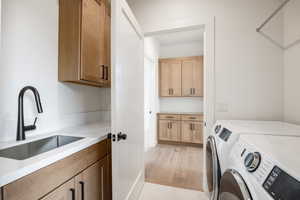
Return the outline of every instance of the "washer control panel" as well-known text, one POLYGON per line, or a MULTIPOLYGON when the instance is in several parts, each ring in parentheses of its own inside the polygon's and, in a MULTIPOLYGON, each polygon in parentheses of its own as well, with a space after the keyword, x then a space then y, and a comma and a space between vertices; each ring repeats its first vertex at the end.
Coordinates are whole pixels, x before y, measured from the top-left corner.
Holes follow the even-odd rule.
POLYGON ((263 184, 263 188, 271 195, 274 200, 294 200, 299 199, 300 195, 300 182, 288 174, 277 166, 275 166, 263 184))

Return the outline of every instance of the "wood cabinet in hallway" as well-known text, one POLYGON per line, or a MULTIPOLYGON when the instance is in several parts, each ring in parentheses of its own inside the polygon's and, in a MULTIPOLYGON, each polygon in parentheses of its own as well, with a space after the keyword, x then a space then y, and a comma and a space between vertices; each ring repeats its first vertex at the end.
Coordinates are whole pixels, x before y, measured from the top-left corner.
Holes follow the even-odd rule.
POLYGON ((160 59, 160 96, 169 97, 178 97, 182 95, 181 90, 181 65, 181 61, 176 59, 160 59))
POLYGON ((195 96, 196 97, 203 97, 203 56, 200 56, 196 57, 184 58, 182 61, 182 96, 191 97, 195 96))
POLYGON ((160 68, 159 72, 160 88, 160 96, 163 97, 203 97, 203 56, 196 56, 192 57, 176 58, 159 59, 160 68))
POLYGON ((163 114, 158 114, 158 142, 161 143, 170 142, 174 143, 199 144, 203 144, 203 115, 197 114, 190 115, 184 114, 171 114, 161 113, 163 114))

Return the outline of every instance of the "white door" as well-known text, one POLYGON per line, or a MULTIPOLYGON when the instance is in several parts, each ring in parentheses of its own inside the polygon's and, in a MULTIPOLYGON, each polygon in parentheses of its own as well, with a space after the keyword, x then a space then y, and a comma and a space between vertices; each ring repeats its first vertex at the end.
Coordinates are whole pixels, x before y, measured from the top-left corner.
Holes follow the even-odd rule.
POLYGON ((144 182, 144 93, 144 62, 143 35, 140 30, 139 26, 125 0, 112 0, 112 88, 111 93, 112 133, 116 135, 120 132, 127 135, 126 140, 115 141, 112 145, 113 195, 113 200, 135 199, 144 182))
POLYGON ((145 57, 144 64, 144 70, 145 76, 144 74, 145 82, 145 151, 146 151, 150 148, 155 146, 156 144, 156 140, 157 140, 155 128, 156 126, 156 119, 155 115, 156 111, 155 106, 155 67, 155 61, 147 57, 145 57))

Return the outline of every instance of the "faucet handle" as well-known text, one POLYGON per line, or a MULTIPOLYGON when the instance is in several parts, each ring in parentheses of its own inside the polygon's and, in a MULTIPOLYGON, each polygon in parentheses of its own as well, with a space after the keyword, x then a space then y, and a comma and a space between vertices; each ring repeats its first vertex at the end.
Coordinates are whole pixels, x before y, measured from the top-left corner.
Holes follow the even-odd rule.
POLYGON ((35 130, 36 128, 36 123, 38 118, 36 116, 33 124, 33 125, 24 126, 24 130, 26 131, 35 130))
POLYGON ((34 126, 35 126, 37 121, 38 117, 35 117, 35 119, 33 125, 34 126))

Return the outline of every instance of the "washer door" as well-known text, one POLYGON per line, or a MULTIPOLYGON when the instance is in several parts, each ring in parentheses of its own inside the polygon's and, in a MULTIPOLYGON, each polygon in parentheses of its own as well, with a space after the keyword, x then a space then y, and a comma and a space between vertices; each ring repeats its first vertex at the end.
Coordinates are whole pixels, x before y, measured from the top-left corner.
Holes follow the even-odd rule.
POLYGON ((252 198, 250 194, 247 186, 240 174, 236 171, 234 170, 227 170, 224 174, 221 179, 220 188, 219 200, 252 200, 252 198))
POLYGON ((209 199, 212 200, 217 200, 218 198, 219 186, 221 174, 220 169, 217 152, 215 140, 213 136, 209 136, 207 141, 206 148, 206 172, 209 195, 209 199))

